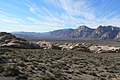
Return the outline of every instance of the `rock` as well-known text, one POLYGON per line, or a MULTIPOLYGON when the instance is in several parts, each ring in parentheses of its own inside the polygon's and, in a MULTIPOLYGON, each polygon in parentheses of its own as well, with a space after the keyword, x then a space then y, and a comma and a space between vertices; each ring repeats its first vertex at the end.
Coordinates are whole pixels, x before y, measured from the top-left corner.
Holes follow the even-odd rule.
POLYGON ((90 46, 89 49, 91 52, 99 53, 100 52, 98 51, 102 49, 96 45, 94 46, 90 46))
POLYGON ((44 49, 52 49, 61 50, 61 47, 60 46, 55 44, 51 42, 42 41, 39 41, 35 43, 37 44, 44 49))
POLYGON ((26 48, 24 49, 28 48, 33 49, 40 48, 40 46, 39 45, 32 42, 27 41, 24 39, 15 37, 15 36, 9 33, 3 32, 1 32, 0 35, 0 46, 3 47, 17 48, 26 48))
POLYGON ((120 30, 115 38, 116 39, 120 39, 120 30))
POLYGON ((89 35, 90 34, 95 30, 93 29, 92 29, 84 25, 82 26, 80 26, 76 29, 64 29, 52 31, 51 34, 53 36, 62 37, 75 38, 87 38, 89 35))
POLYGON ((114 39, 117 35, 120 30, 120 28, 119 27, 109 26, 100 26, 95 30, 94 31, 92 34, 90 34, 89 38, 96 39, 114 39))
POLYGON ((90 28, 84 25, 82 26, 77 27, 79 28, 73 29, 62 29, 49 32, 52 33, 50 35, 55 37, 66 38, 75 38, 90 39, 103 39, 101 40, 108 39, 115 39, 120 38, 120 28, 119 27, 111 26, 100 26, 102 25, 99 26, 95 29, 90 28))
POLYGON ((49 46, 53 44, 50 42, 43 41, 39 41, 35 43, 37 44, 44 49, 48 49, 49 46))
POLYGON ((4 44, 1 46, 7 47, 16 48, 20 48, 31 49, 35 49, 40 48, 40 46, 31 42, 24 41, 14 40, 6 44, 4 44))
POLYGON ((67 43, 69 44, 63 44, 58 46, 61 47, 62 50, 74 50, 75 46, 76 48, 75 43, 67 43))
POLYGON ((120 47, 108 46, 104 46, 92 45, 94 46, 90 46, 89 49, 91 52, 100 53, 113 52, 119 52, 120 48, 120 47))
POLYGON ((88 51, 89 53, 89 47, 93 44, 85 43, 81 43, 83 44, 77 43, 70 43, 66 44, 63 44, 58 46, 62 48, 62 50, 71 50, 84 51, 88 51))

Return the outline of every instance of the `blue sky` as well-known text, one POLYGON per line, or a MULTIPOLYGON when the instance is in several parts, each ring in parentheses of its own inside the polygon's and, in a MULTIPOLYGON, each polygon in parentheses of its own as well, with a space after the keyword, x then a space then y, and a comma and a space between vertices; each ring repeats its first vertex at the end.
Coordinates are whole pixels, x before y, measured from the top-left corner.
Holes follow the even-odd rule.
POLYGON ((58 29, 71 28, 76 28, 80 25, 85 25, 89 27, 94 28, 98 27, 100 25, 111 25, 120 27, 120 0, 0 0, 0 31, 5 31, 9 32, 18 31, 37 32, 45 32, 54 30, 58 29))

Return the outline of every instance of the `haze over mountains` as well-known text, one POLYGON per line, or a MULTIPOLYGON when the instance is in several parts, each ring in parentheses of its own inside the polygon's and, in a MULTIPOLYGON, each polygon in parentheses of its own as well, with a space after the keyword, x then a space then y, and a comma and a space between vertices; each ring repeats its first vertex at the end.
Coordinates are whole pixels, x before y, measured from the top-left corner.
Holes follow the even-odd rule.
POLYGON ((32 39, 32 38, 34 39, 39 38, 37 39, 46 38, 48 39, 51 38, 49 39, 54 38, 72 38, 87 39, 119 39, 120 37, 120 29, 119 27, 111 26, 100 26, 95 29, 90 28, 84 25, 85 26, 79 26, 78 28, 74 29, 64 29, 56 30, 44 33, 28 32, 13 32, 12 34, 16 35, 17 37, 21 37, 26 39, 27 38, 32 39))

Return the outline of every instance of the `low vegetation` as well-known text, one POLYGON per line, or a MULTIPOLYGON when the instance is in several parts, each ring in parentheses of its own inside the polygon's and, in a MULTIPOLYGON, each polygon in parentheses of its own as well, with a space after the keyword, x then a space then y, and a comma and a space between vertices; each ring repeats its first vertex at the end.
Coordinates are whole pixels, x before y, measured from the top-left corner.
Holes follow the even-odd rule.
POLYGON ((13 77, 13 79, 24 80, 119 80, 120 78, 120 53, 91 53, 80 51, 62 50, 52 50, 34 49, 4 49, 6 50, 2 49, 0 51, 0 77, 8 77, 9 80, 9 77, 13 77))

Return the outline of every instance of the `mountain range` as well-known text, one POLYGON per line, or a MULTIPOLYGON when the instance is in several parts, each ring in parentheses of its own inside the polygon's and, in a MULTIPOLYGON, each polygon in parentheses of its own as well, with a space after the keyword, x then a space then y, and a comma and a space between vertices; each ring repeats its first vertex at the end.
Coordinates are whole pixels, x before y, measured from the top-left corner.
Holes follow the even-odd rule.
POLYGON ((111 26, 100 26, 95 29, 90 28, 84 25, 82 26, 77 27, 79 28, 73 29, 64 29, 56 30, 48 32, 43 33, 29 32, 13 32, 11 33, 18 37, 24 38, 27 39, 25 38, 32 39, 46 39, 47 37, 47 39, 51 38, 49 39, 54 38, 72 38, 87 39, 104 39, 102 40, 109 39, 120 39, 120 29, 119 27, 111 26))

